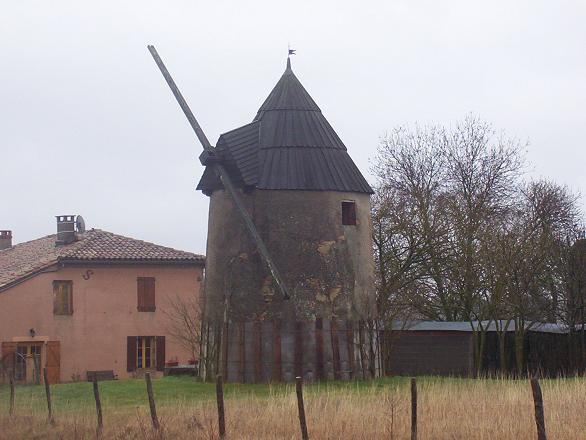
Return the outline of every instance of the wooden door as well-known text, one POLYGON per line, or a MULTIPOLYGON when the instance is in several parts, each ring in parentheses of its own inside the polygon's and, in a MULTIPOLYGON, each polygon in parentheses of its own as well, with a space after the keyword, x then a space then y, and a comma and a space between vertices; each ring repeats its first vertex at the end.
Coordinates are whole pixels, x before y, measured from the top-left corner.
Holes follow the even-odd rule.
POLYGON ((59 383, 60 381, 60 341, 48 341, 47 343, 46 364, 48 380, 50 384, 59 383))

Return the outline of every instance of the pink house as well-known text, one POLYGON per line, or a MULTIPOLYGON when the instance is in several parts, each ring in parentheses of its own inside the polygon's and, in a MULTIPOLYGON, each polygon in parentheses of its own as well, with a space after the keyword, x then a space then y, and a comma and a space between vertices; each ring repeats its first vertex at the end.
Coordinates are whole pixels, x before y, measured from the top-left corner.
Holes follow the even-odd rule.
POLYGON ((42 382, 42 368, 46 367, 50 383, 86 379, 89 371, 123 378, 134 377, 146 371, 162 371, 166 362, 175 361, 185 365, 194 356, 192 351, 171 336, 174 308, 173 304, 193 303, 199 298, 205 260, 203 256, 173 249, 95 229, 85 231, 84 224, 73 216, 58 216, 56 234, 12 246, 11 231, 0 231, 0 380, 13 372, 19 382, 42 382))

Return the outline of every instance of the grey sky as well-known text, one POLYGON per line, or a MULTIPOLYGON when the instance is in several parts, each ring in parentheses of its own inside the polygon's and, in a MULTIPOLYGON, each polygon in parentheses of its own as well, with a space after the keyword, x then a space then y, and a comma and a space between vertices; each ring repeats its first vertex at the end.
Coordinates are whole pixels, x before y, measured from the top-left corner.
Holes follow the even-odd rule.
POLYGON ((534 176, 548 176, 582 193, 586 188, 584 134, 586 121, 586 2, 582 1, 354 1, 165 1, 2 1, 0 12, 0 229, 13 229, 16 243, 53 233, 56 214, 83 214, 88 226, 195 252, 205 252, 208 198, 194 190, 202 171, 197 158, 201 148, 145 47, 154 43, 213 144, 221 133, 249 122, 284 70, 288 42, 299 52, 292 60, 295 72, 347 146, 351 156, 370 181, 369 160, 374 155, 379 137, 395 126, 412 122, 449 124, 473 112, 513 136, 530 140, 528 155, 534 176))

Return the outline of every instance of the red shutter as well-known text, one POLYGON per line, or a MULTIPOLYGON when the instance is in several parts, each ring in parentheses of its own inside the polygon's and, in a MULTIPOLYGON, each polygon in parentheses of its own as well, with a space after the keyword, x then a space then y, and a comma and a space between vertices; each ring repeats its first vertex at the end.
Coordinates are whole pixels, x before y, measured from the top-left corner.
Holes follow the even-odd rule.
POLYGON ((155 278, 137 278, 137 291, 138 303, 137 305, 138 311, 147 312, 153 312, 156 310, 155 303, 155 278))
POLYGON ((46 360, 47 376, 49 383, 51 384, 60 383, 60 341, 48 341, 47 344, 46 360))
POLYGON ((61 298, 60 285, 57 281, 53 281, 53 303, 54 307, 53 312, 55 314, 61 314, 61 308, 60 306, 61 302, 61 298))
POLYGON ((68 281, 65 286, 67 291, 68 291, 68 297, 69 307, 68 314, 72 315, 73 313, 73 281, 68 281))
POLYGON ((155 295, 155 278, 146 278, 145 289, 145 306, 146 310, 154 312, 156 310, 155 295))
POLYGON ((145 279, 143 278, 138 278, 137 281, 137 307, 138 311, 143 311, 144 307, 145 285, 145 279))
POLYGON ((137 344, 137 336, 127 336, 127 372, 131 372, 136 370, 136 366, 137 344))
POLYGON ((157 336, 156 339, 156 368, 159 372, 164 370, 165 362, 165 336, 157 336))

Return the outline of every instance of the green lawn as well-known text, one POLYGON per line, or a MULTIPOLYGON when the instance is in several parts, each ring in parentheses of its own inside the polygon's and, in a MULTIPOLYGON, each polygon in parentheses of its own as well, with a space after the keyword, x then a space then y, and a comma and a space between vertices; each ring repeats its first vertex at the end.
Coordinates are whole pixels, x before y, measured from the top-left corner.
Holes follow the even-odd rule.
MULTIPOLYGON (((191 377, 165 377, 152 382, 157 403, 198 401, 215 399, 215 383, 203 383, 191 377)), ((101 399, 104 407, 113 408, 144 406, 148 404, 145 381, 141 379, 132 379, 128 380, 104 381, 99 383, 101 399)), ((92 384, 87 381, 52 385, 51 389, 55 411, 67 411, 86 410, 94 407, 92 384)), ((295 392, 292 384, 225 384, 225 399, 268 396, 295 392)), ((372 381, 337 382, 324 382, 305 386, 306 393, 320 393, 325 391, 346 390, 354 390, 359 391, 366 388, 383 388, 391 384, 397 385, 409 379, 405 378, 389 378, 372 381)), ((45 408, 46 403, 44 385, 21 385, 16 387, 16 408, 24 408, 37 411, 45 408)), ((0 385, 0 411, 7 411, 10 391, 8 385, 0 385)), ((428 377, 425 381, 434 380, 428 377)))
MULTIPOLYGON (((215 383, 203 383, 191 377, 165 377, 152 381, 157 404, 205 401, 215 399, 215 383)), ((148 405, 145 382, 141 379, 106 381, 99 383, 101 399, 104 408, 131 409, 148 405)), ((53 385, 51 387, 55 412, 86 411, 94 408, 92 385, 86 381, 53 385)), ((372 381, 332 382, 325 382, 306 385, 304 391, 308 395, 339 391, 344 392, 382 391, 391 388, 408 386, 409 378, 405 377, 380 378, 372 381)), ((264 397, 294 393, 294 384, 225 384, 225 399, 234 399, 250 397, 264 397)), ((21 385, 16 387, 16 408, 35 412, 46 409, 45 391, 43 385, 21 385)), ((442 382, 458 387, 470 385, 476 379, 460 379, 440 377, 419 377, 417 386, 423 390, 427 385, 442 382)), ((0 385, 0 412, 7 412, 9 401, 9 385, 0 385)))

